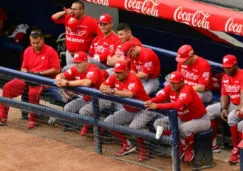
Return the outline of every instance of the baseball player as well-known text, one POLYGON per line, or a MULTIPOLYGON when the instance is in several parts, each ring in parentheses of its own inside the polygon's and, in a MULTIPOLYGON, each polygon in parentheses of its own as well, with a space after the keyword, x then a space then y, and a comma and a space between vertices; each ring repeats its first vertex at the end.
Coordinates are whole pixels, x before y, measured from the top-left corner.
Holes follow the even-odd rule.
POLYGON ((112 29, 113 24, 112 21, 112 16, 108 14, 102 14, 99 19, 98 24, 102 33, 94 38, 91 45, 89 49, 89 63, 93 63, 97 65, 101 69, 106 69, 108 68, 106 64, 108 55, 110 54, 110 52, 114 50, 114 45, 119 39, 118 37, 112 29))
MULTIPOLYGON (((124 23, 122 23, 118 25, 117 30, 118 36, 120 40, 118 40, 115 44, 113 51, 110 52, 110 54, 107 59, 107 64, 109 67, 113 67, 116 63, 118 61, 124 60, 125 58, 123 52, 121 52, 121 47, 124 42, 129 41, 133 42, 135 45, 142 46, 141 42, 135 37, 132 34, 131 29, 129 25, 124 23)), ((108 73, 110 74, 112 73, 112 69, 108 69, 108 73)))
MULTIPOLYGON (((127 97, 136 99, 146 101, 150 99, 146 93, 143 87, 141 80, 134 74, 130 72, 128 66, 127 62, 123 61, 120 61, 115 64, 114 69, 115 74, 112 74, 106 81, 101 84, 100 89, 103 93, 114 95, 122 97, 127 97)), ((109 123, 122 125, 129 124, 129 128, 137 129, 141 129, 145 127, 148 122, 154 118, 156 114, 150 111, 140 109, 125 105, 123 105, 123 109, 118 111, 107 117, 104 121, 109 123)), ((117 156, 121 156, 135 151, 135 148, 131 142, 126 138, 124 134, 115 131, 111 131, 112 134, 121 141, 122 147, 119 152, 116 153, 117 156)), ((147 159, 147 151, 142 138, 138 137, 136 140, 139 146, 139 161, 143 161, 147 159)))
POLYGON ((230 54, 223 57, 223 62, 222 66, 224 69, 225 73, 222 79, 222 86, 220 102, 206 107, 211 120, 211 126, 213 130, 213 149, 219 150, 216 140, 216 119, 221 117, 222 120, 227 121, 230 128, 231 136, 232 136, 233 148, 232 153, 229 159, 229 163, 233 164, 238 162, 239 158, 239 150, 237 147, 241 133, 238 131, 241 131, 241 123, 237 131, 237 124, 243 119, 242 115, 239 114, 239 110, 242 109, 243 93, 243 70, 239 69, 237 63, 237 58, 233 55, 230 54))
POLYGON ((80 1, 76 1, 72 3, 71 10, 69 7, 68 9, 64 8, 64 10, 56 13, 52 15, 52 19, 55 23, 60 24, 64 24, 66 29, 65 33, 66 49, 67 49, 66 54, 66 64, 68 66, 62 69, 65 71, 73 66, 74 66, 73 61, 73 57, 75 52, 83 51, 84 52, 88 53, 90 45, 93 39, 96 35, 100 34, 100 30, 97 23, 96 19, 93 18, 89 16, 84 13, 84 3, 80 1))
POLYGON ((209 84, 211 79, 211 69, 210 65, 207 60, 206 60, 199 56, 194 54, 194 52, 193 48, 189 45, 183 45, 177 50, 178 56, 175 58, 178 63, 177 67, 177 71, 180 71, 183 75, 185 79, 185 84, 188 85, 192 86, 193 88, 198 94, 202 99, 204 103, 207 103, 211 101, 212 97, 212 93, 208 89, 209 84))
MULTIPOLYGON (((44 36, 40 29, 34 29, 30 34, 29 38, 31 46, 27 48, 24 52, 23 63, 22 61, 21 71, 52 78, 60 72, 60 63, 59 58, 57 52, 53 48, 49 46, 44 43, 44 36)), ((14 79, 4 85, 2 95, 3 97, 12 98, 18 97, 24 93, 26 86, 29 89, 28 94, 28 100, 30 103, 37 104, 39 103, 40 95, 43 89, 42 85, 35 84, 22 80, 18 79, 14 79)), ((0 126, 4 126, 7 124, 7 120, 9 107, 2 104, 0 106, 0 126)), ((31 111, 29 114, 29 122, 28 127, 29 129, 34 128, 37 124, 37 115, 31 111)))
POLYGON ((210 127, 210 120, 206 110, 202 101, 192 87, 185 84, 183 74, 177 71, 176 71, 171 73, 169 81, 171 84, 167 84, 161 93, 157 96, 148 101, 145 102, 145 106, 149 109, 176 109, 178 113, 178 123, 181 141, 180 142, 180 157, 183 158, 184 156, 184 162, 190 162, 194 157, 194 151, 193 147, 194 141, 194 135, 200 132, 207 131, 210 127), (170 103, 162 103, 167 101, 170 100, 170 103))
MULTIPOLYGON (((86 54, 84 52, 80 51, 80 52, 75 53, 73 62, 77 65, 62 73, 56 76, 56 85, 60 87, 73 87, 82 86, 89 87, 97 89, 99 89, 100 84, 108 77, 108 74, 104 71, 99 70, 99 69, 96 65, 88 63, 88 58, 86 54)), ((92 98, 90 96, 86 95, 81 95, 83 96, 71 101, 64 106, 64 111, 69 112, 78 113, 81 108, 85 105, 91 102, 92 98)))
POLYGON ((121 50, 126 58, 130 58, 131 72, 135 74, 141 79, 147 94, 150 94, 158 90, 159 86, 160 65, 160 61, 158 57, 153 50, 144 47, 138 46, 136 46, 133 42, 129 41, 127 41, 122 45, 121 50))

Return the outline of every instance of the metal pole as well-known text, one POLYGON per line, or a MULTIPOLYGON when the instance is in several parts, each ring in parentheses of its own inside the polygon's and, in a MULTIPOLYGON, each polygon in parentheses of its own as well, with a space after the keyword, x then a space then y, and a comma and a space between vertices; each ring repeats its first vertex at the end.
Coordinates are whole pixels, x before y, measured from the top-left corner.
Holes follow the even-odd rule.
POLYGON ((99 103, 98 99, 94 96, 93 95, 93 100, 92 104, 94 113, 93 112, 94 116, 94 130, 95 138, 94 136, 95 144, 95 152, 101 154, 102 152, 102 146, 100 136, 100 131, 98 125, 99 124, 97 124, 100 119, 99 110, 98 111, 99 107, 99 103))
POLYGON ((173 110, 174 111, 170 111, 169 117, 170 125, 172 132, 172 163, 173 161, 172 165, 173 171, 178 171, 182 170, 180 168, 180 160, 179 143, 179 134, 178 123, 177 112, 173 110))

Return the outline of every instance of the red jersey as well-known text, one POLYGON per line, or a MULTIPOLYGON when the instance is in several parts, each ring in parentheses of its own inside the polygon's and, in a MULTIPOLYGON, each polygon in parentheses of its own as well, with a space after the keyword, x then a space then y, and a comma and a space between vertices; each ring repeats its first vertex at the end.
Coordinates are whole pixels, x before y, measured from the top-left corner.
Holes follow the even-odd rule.
POLYGON ((131 71, 135 71, 136 73, 141 72, 145 72, 143 73, 148 74, 148 79, 152 79, 158 77, 159 77, 160 73, 160 61, 158 57, 155 53, 155 52, 148 48, 142 47, 141 51, 138 57, 134 59, 133 58, 129 59, 131 60, 131 71))
MULTIPOLYGON (((60 63, 60 61, 57 52, 51 47, 45 44, 44 45, 41 51, 42 52, 36 53, 32 46, 28 47, 24 52, 22 65, 21 68, 24 68, 31 72, 40 72, 48 70, 52 68, 59 70, 61 68, 60 63)), ((53 78, 55 77, 54 75, 53 78)))
POLYGON ((236 105, 239 105, 241 100, 240 97, 241 91, 243 91, 243 70, 239 69, 237 73, 233 76, 229 76, 226 74, 225 73, 222 79, 222 86, 221 95, 224 96, 229 96, 231 100, 232 103, 236 105))
POLYGON ((106 63, 107 58, 109 55, 114 49, 115 41, 116 43, 119 39, 117 35, 113 32, 105 38, 103 34, 101 35, 99 35, 94 38, 90 47, 89 52, 90 57, 94 57, 94 55, 98 55, 100 62, 102 62, 106 63))
MULTIPOLYGON (((119 40, 115 43, 114 48, 114 49, 115 50, 111 51, 110 56, 117 55, 118 57, 123 56, 123 52, 120 50, 122 45, 124 42, 121 42, 121 40, 119 40)), ((137 38, 133 36, 131 40, 128 41, 130 41, 134 43, 134 44, 138 46, 142 46, 142 44, 139 40, 138 38, 137 40, 137 38)))
MULTIPOLYGON (((169 100, 172 102, 170 103, 179 104, 180 108, 176 109, 178 113, 178 117, 183 121, 189 121, 194 119, 198 119, 204 116, 207 112, 205 107, 202 101, 198 95, 191 86, 186 85, 178 92, 173 91, 169 83, 162 91, 158 96, 152 99, 151 98, 152 102, 159 103, 159 102, 162 103, 163 104, 157 104, 157 107, 160 108, 160 106, 166 105, 166 102, 164 105, 162 102, 169 100)), ((162 108, 165 109, 167 108, 162 108)))
POLYGON ((197 85, 203 85, 207 87, 207 89, 211 80, 211 67, 207 60, 206 60, 201 57, 197 56, 197 58, 195 62, 191 65, 183 65, 183 63, 178 63, 177 67, 177 71, 181 72, 182 73, 184 77, 184 81, 186 85, 194 86, 197 85))
MULTIPOLYGON (((91 88, 99 89, 99 88, 101 84, 106 78, 106 76, 104 79, 104 76, 102 72, 97 66, 93 64, 89 64, 88 67, 85 72, 81 73, 77 70, 76 66, 73 67, 68 70, 67 71, 63 73, 65 78, 69 80, 77 80, 88 79, 92 81, 91 88)), ((83 99, 86 101, 90 101, 91 99, 91 97, 86 95, 83 95, 83 99)))
POLYGON ((60 24, 64 24, 66 28, 65 37, 66 45, 66 49, 70 51, 71 52, 76 52, 81 51, 88 52, 90 45, 93 39, 96 35, 100 34, 100 30, 97 23, 96 19, 93 18, 89 16, 85 15, 79 20, 78 19, 77 29, 73 31, 72 29, 68 27, 68 21, 73 17, 69 14, 66 14, 65 16, 59 19, 58 20, 52 17, 52 19, 55 23, 60 24))
MULTIPOLYGON (((122 82, 117 80, 115 74, 111 75, 103 84, 112 88, 116 88, 118 90, 127 90, 133 92, 134 95, 133 98, 136 99, 140 100, 145 101, 149 100, 150 98, 146 93, 144 89, 143 85, 141 81, 135 74, 129 73, 127 79, 122 82)), ((140 110, 141 109, 139 109, 125 105, 122 106, 128 111, 131 112, 136 112, 140 110)))

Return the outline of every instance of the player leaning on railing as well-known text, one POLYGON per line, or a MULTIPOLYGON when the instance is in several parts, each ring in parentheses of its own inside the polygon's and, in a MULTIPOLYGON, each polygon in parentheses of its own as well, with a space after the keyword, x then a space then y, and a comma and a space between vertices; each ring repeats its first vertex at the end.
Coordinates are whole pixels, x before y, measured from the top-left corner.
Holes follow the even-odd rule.
POLYGON ((180 158, 184 158, 184 162, 190 162, 194 157, 194 136, 195 134, 209 130, 210 126, 210 120, 204 105, 202 101, 192 87, 188 85, 184 84, 184 77, 180 72, 176 71, 171 73, 169 81, 170 82, 156 97, 144 103, 146 108, 151 109, 176 109, 178 113, 178 123, 180 135, 180 158), (163 103, 169 100, 170 100, 170 103, 163 103))

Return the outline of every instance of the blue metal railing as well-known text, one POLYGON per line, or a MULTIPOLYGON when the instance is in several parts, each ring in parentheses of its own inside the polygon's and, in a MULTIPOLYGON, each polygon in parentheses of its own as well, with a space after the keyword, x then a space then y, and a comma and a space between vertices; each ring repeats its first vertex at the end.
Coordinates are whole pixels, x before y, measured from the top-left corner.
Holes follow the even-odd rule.
MULTIPOLYGON (((68 112, 61 111, 48 107, 32 104, 26 102, 0 97, 0 103, 17 108, 22 109, 46 116, 50 116, 65 119, 79 123, 83 122, 94 125, 95 138, 96 144, 95 151, 98 153, 102 153, 102 148, 99 133, 99 127, 117 131, 131 135, 133 135, 147 139, 153 141, 157 143, 170 144, 172 145, 172 149, 173 171, 180 171, 179 146, 179 138, 178 123, 177 112, 173 110, 169 111, 168 115, 172 131, 172 139, 166 136, 162 136, 159 140, 155 139, 155 134, 153 133, 144 132, 126 127, 105 122, 101 121, 99 117, 98 105, 98 100, 99 98, 108 100, 132 106, 139 108, 145 109, 143 101, 127 98, 122 98, 115 96, 107 95, 102 93, 98 90, 86 87, 77 87, 75 88, 66 88, 73 91, 88 95, 93 97, 94 118, 87 116, 83 116, 68 112)), ((0 74, 7 75, 11 77, 16 78, 32 81, 41 84, 56 87, 53 79, 47 78, 26 73, 2 67, 0 67, 0 74)), ((158 113, 168 113, 161 110, 157 110, 158 113)))

